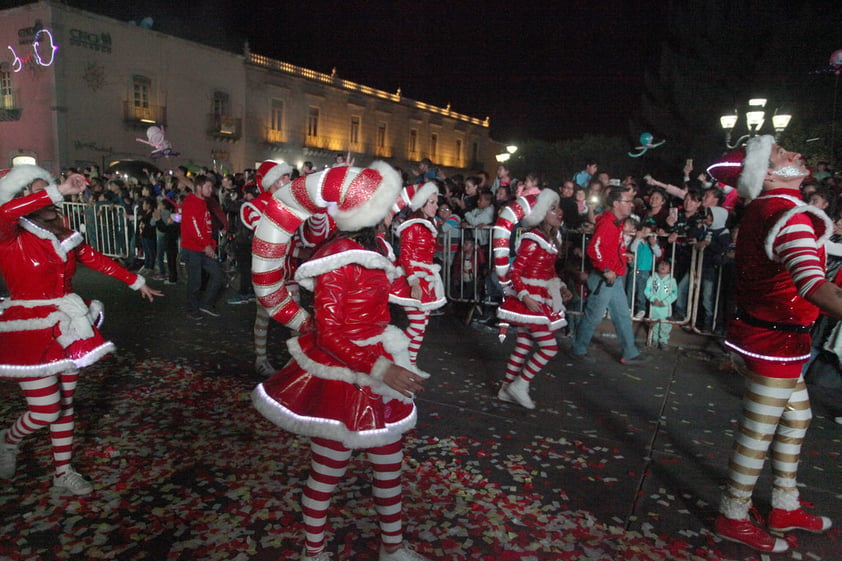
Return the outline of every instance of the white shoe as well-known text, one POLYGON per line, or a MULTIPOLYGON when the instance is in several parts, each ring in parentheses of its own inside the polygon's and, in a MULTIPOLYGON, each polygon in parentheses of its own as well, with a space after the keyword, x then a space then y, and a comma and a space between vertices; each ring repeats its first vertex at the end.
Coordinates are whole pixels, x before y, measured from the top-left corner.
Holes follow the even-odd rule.
POLYGON ((7 430, 0 431, 0 478, 5 479, 10 479, 14 477, 16 466, 16 459, 18 451, 18 446, 6 444, 5 439, 7 430))
POLYGON ((498 391, 497 398, 502 401, 509 403, 513 403, 516 401, 508 394, 508 388, 509 384, 503 383, 498 391))
POLYGON ((379 561, 431 561, 428 558, 408 548, 404 545, 399 549, 391 553, 386 552, 381 544, 379 556, 379 561))
POLYGON ((634 320, 640 320, 644 318, 646 312, 643 310, 639 310, 634 316, 634 320))
POLYGON ((506 392, 513 400, 515 402, 527 409, 535 409, 536 405, 531 399, 528 392, 529 388, 529 383, 519 376, 506 388, 506 392))
POLYGON ((93 487, 91 483, 86 480, 77 472, 70 467, 65 474, 59 477, 54 477, 53 484, 54 488, 68 491, 75 495, 87 495, 93 491, 93 487))
POLYGON ((259 375, 265 377, 269 377, 277 371, 274 367, 269 361, 269 358, 262 358, 256 359, 255 364, 255 372, 259 375))
POLYGON ((300 558, 300 561, 332 561, 332 557, 330 553, 324 550, 321 552, 313 556, 308 556, 305 549, 300 558))

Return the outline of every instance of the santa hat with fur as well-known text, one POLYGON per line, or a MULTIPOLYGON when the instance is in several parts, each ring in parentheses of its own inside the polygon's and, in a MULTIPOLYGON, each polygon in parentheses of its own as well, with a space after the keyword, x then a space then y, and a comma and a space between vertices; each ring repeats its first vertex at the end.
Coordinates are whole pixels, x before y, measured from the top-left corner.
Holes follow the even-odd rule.
POLYGON ((289 164, 282 162, 281 163, 270 160, 265 160, 258 168, 255 175, 257 185, 261 192, 265 192, 279 179, 284 175, 290 175, 293 171, 289 164))
POLYGON ((775 142, 774 137, 770 135, 752 137, 746 144, 745 149, 738 149, 725 156, 721 161, 711 165, 708 169, 708 174, 717 181, 726 185, 737 187, 739 195, 748 201, 754 199, 762 192, 763 182, 768 172, 772 148, 775 142))
POLYGON ((398 199, 398 206, 402 208, 408 205, 412 211, 419 210, 431 196, 439 192, 436 182, 425 182, 427 183, 405 186, 402 190, 398 199))
POLYGON ((559 203, 559 194, 555 191, 551 189, 543 189, 537 196, 536 200, 528 214, 522 220, 522 225, 526 228, 533 228, 540 224, 544 219, 549 208, 554 204, 559 203))
POLYGON ((56 185, 50 173, 43 169, 37 166, 29 164, 22 164, 5 171, 0 179, 0 204, 5 204, 38 179, 45 181, 49 185, 56 185))
POLYGON ((554 190, 544 189, 537 195, 532 194, 520 197, 503 207, 496 220, 493 230, 493 249, 495 268, 500 282, 504 284, 509 282, 507 277, 510 265, 509 255, 510 251, 510 239, 513 231, 519 223, 526 228, 533 228, 542 222, 552 204, 559 202, 559 195, 554 190))

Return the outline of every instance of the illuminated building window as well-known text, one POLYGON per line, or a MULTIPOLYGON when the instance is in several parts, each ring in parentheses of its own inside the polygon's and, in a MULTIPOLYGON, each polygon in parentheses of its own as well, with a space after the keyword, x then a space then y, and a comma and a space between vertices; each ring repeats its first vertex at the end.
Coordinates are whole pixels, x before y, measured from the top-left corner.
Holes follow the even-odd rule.
POLYGON ((462 139, 456 139, 455 148, 455 157, 457 162, 461 162, 462 158, 463 143, 462 139))
POLYGON ((438 141, 438 133, 432 133, 430 139, 430 158, 437 158, 438 141))
POLYGON ((350 143, 355 144, 359 143, 360 125, 361 121, 359 116, 350 116, 350 126, 349 135, 350 143))
POLYGON ((0 108, 5 109, 10 109, 14 108, 12 85, 12 73, 5 70, 0 72, 0 108))
POLYGON ((309 109, 308 117, 308 121, 307 136, 312 137, 317 137, 319 130, 319 108, 311 106, 309 109))
POLYGON ((472 161, 475 162, 479 162, 479 146, 477 142, 472 143, 472 161))
POLYGON ((283 131, 283 124, 284 104, 283 100, 277 99, 271 99, 270 116, 270 129, 276 131, 283 131))
POLYGON ((150 101, 151 79, 140 75, 133 75, 133 107, 147 109, 150 107, 150 101))
POLYGON ((385 123, 378 124, 376 142, 376 148, 386 148, 386 139, 387 127, 385 123))
POLYGON ((418 129, 411 129, 409 136, 409 145, 408 147, 411 154, 417 153, 418 149, 418 129))

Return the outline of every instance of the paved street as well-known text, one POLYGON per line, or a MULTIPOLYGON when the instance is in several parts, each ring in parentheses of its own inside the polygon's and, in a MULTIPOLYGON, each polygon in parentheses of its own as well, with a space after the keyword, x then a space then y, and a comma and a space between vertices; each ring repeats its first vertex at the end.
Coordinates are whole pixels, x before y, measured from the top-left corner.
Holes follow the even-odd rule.
MULTIPOLYGON (((500 402, 494 397, 514 337, 499 344, 496 331, 477 323, 465 326, 459 309, 433 319, 418 364, 432 375, 418 401, 419 424, 407 437, 405 512, 407 541, 431 559, 600 559, 761 559, 747 548, 716 539, 710 532, 739 410, 741 378, 717 343, 674 329, 675 349, 648 351, 655 359, 643 367, 620 366, 609 321, 598 333, 591 348, 596 364, 574 367, 564 356, 570 341, 561 339, 562 352, 533 383, 534 412, 500 402)), ((150 305, 118 283, 82 269, 76 276, 77 292, 105 302, 104 333, 118 345, 118 352, 84 372, 77 395, 77 433, 75 467, 94 481, 95 493, 82 499, 52 494, 46 431, 29 437, 22 446, 16 478, 0 487, 0 559, 235 560, 296 559, 302 543, 298 501, 307 470, 307 444, 276 429, 252 410, 248 393, 260 379, 252 373, 251 332, 254 305, 220 306, 222 317, 192 321, 184 314, 184 284, 163 287, 166 297, 150 305)), ((842 401, 825 391, 812 391, 815 417, 801 459, 802 498, 838 525, 827 535, 792 534, 790 552, 770 558, 826 560, 842 559, 841 427, 832 418, 842 413, 842 401)), ((353 464, 333 503, 329 548, 337 560, 376 560, 377 535, 366 465, 361 457, 353 464)), ((1 382, 0 417, 6 425, 22 408, 23 400, 15 383, 1 382)), ((269 334, 276 367, 284 363, 286 329, 274 325, 269 334)), ((767 512, 771 478, 764 476, 756 498, 759 511, 767 512)))

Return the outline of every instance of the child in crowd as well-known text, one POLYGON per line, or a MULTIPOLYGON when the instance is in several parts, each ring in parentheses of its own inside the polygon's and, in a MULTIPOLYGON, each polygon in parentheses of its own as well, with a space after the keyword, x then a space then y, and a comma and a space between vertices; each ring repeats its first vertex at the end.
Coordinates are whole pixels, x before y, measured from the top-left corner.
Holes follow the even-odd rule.
POLYGON ((646 298, 650 304, 650 318, 657 321, 652 325, 653 334, 652 343, 663 349, 668 346, 670 333, 673 325, 665 321, 671 314, 671 305, 677 300, 677 284, 671 273, 671 264, 667 259, 658 260, 656 268, 656 273, 647 280, 644 292, 646 298))
POLYGON ((633 297, 634 317, 638 321, 646 315, 646 300, 644 291, 653 269, 654 259, 662 257, 662 251, 655 233, 651 225, 645 224, 639 227, 630 246, 630 252, 634 255, 633 270, 634 274, 628 276, 627 292, 633 297), (634 287, 630 286, 633 279, 634 287))
POLYGON ((481 250, 487 252, 489 248, 490 238, 490 226, 494 223, 495 217, 495 210, 493 204, 493 195, 490 190, 483 190, 478 196, 476 208, 465 213, 464 219, 467 224, 476 228, 473 233, 476 241, 481 250))

